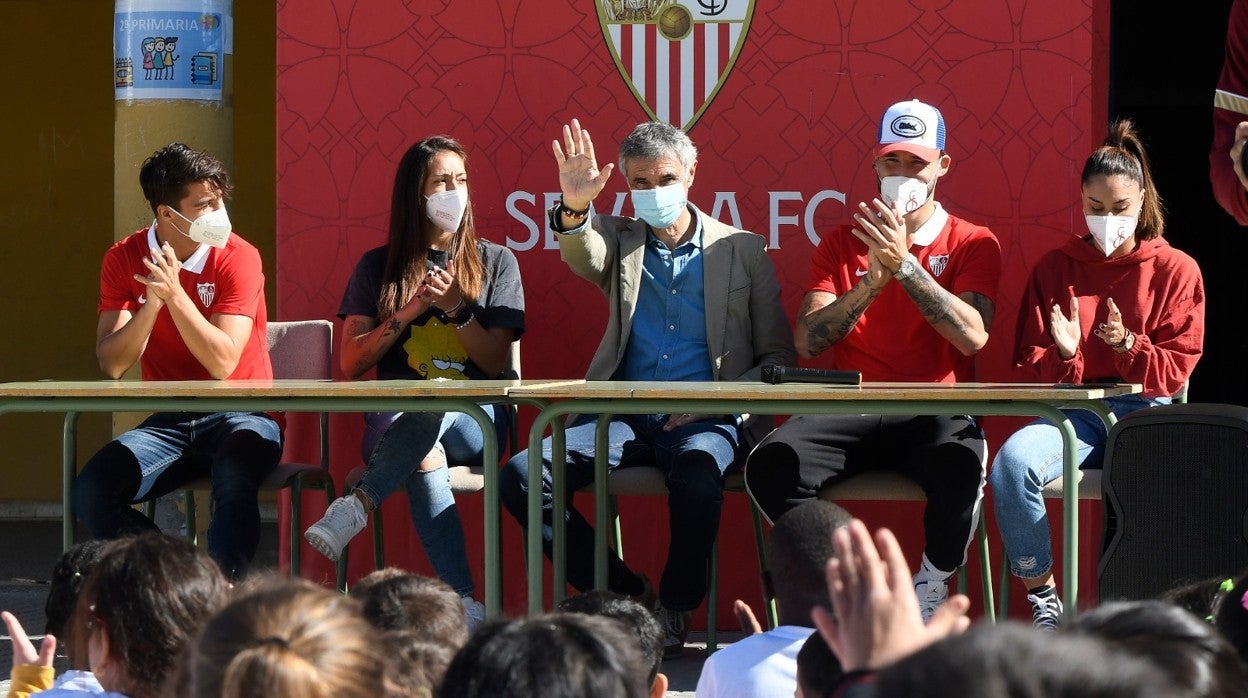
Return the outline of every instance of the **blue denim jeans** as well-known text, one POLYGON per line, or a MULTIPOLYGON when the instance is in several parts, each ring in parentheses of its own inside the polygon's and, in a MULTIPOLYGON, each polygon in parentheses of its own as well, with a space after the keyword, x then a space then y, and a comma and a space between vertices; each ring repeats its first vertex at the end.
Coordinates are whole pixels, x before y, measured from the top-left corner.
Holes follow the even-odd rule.
MULTIPOLYGON (((691 423, 669 432, 662 430, 668 414, 620 415, 609 422, 607 466, 611 469, 640 466, 659 467, 665 474, 669 495, 668 504, 671 539, 666 563, 659 584, 660 601, 666 609, 689 612, 698 606, 705 595, 709 558, 718 530, 723 497, 723 474, 736 460, 740 436, 734 419, 721 418, 691 423)), ((596 415, 581 415, 566 429, 567 471, 565 497, 593 483, 596 415)), ((567 581, 580 592, 593 588, 594 535, 591 525, 570 505, 566 514, 567 581)), ((528 456, 526 450, 510 460, 500 474, 500 499, 522 526, 527 524, 528 456)), ((552 455, 551 439, 543 440, 543 547, 548 557, 551 552, 552 537, 551 518, 553 503, 550 466, 552 455)), ((617 555, 608 555, 608 588, 615 592, 632 595, 640 592, 640 580, 617 555)))
MULTIPOLYGON (((995 516, 1012 574, 1027 579, 1044 577, 1052 570, 1053 562, 1049 525, 1042 488, 1063 475, 1062 442, 1058 428, 1045 419, 1039 419, 1023 427, 1007 439, 995 457, 988 478, 994 501, 995 516)), ((1075 428, 1077 440, 1077 461, 1080 469, 1102 469, 1107 432, 1101 418, 1088 410, 1064 410, 1075 428)), ((1168 397, 1148 398, 1132 395, 1105 399, 1106 403, 1117 417, 1151 406, 1171 403, 1168 397)))
POLYGON ((157 498, 201 477, 212 477, 212 519, 208 532, 208 551, 230 579, 242 579, 258 547, 260 523, 258 500, 259 486, 280 460, 283 440, 277 423, 264 413, 227 412, 223 413, 157 413, 105 446, 86 463, 72 485, 72 501, 76 514, 95 538, 114 538, 126 534, 158 529, 153 522, 130 505, 157 498))
MULTIPOLYGON (((460 466, 482 466, 484 443, 482 432, 477 422, 465 413, 440 413, 370 413, 365 415, 366 429, 361 447, 368 467, 356 487, 377 505, 402 485, 407 491, 410 513, 414 526, 437 576, 451 586, 462 596, 472 595, 475 589, 467 559, 462 523, 450 488, 449 471, 444 467, 429 471, 420 471, 419 464, 435 447, 444 453, 448 464, 460 466)), ((497 405, 482 405, 493 421, 497 443, 506 443, 507 420, 505 411, 497 405)))

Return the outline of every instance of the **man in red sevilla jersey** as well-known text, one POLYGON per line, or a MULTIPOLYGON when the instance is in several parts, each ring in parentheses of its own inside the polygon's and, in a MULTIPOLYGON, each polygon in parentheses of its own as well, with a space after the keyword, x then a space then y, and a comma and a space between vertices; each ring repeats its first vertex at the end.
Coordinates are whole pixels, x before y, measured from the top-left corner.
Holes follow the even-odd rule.
POLYGON ((1242 225, 1248 225, 1248 177, 1242 167, 1242 152, 1248 137, 1248 0, 1234 0, 1229 16, 1224 63, 1214 97, 1214 133, 1210 156, 1210 174, 1213 191, 1218 203, 1242 225))
MULTIPOLYGON (((1001 267, 1000 245, 991 231, 949 215, 933 197, 938 181, 949 169, 943 115, 933 107, 914 99, 892 105, 883 117, 872 163, 879 181, 879 198, 858 205, 853 222, 824 236, 814 256, 810 278, 794 335, 798 353, 808 359, 830 350, 834 368, 859 370, 867 381, 955 382, 973 380, 973 356, 987 343, 1001 267)), ((926 493, 926 548, 915 583, 925 621, 947 597, 947 579, 962 563, 979 517, 985 473, 986 449, 982 430, 971 416, 811 415, 794 417, 764 439, 748 458, 745 478, 752 497, 772 521, 822 488, 868 470, 893 469, 915 480, 926 493)))
MULTIPOLYGON (((267 350, 264 281, 258 250, 232 232, 223 201, 232 189, 229 176, 217 158, 176 142, 154 153, 143 165, 138 178, 155 216, 153 223, 110 247, 102 264, 96 351, 100 367, 110 378, 118 378, 138 360, 144 380, 271 379, 273 374, 267 350)), ((281 455, 282 431, 271 414, 235 413, 157 413, 104 447, 88 461, 72 486, 74 512, 96 538, 110 538, 157 527, 130 505, 159 497, 205 475, 212 477, 213 520, 208 532, 209 552, 231 579, 242 578, 258 547, 260 521, 257 497, 260 484, 276 465, 281 455)))

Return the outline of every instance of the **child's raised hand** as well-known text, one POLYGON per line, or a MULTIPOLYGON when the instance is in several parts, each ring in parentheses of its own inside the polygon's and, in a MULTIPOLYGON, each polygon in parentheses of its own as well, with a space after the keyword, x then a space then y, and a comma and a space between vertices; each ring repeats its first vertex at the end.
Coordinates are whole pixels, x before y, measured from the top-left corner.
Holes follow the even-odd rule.
POLYGON ((45 635, 40 647, 37 651, 20 622, 12 613, 5 611, 0 613, 11 639, 12 647, 12 664, 14 668, 20 665, 36 665, 51 667, 55 656, 56 640, 53 635, 45 635))

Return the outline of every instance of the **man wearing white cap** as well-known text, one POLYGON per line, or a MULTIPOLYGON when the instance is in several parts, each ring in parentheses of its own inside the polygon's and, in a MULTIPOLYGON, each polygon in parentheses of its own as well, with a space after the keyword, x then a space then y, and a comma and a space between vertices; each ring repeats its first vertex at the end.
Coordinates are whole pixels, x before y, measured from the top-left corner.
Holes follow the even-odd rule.
MULTIPOLYGON (((939 110, 916 99, 894 104, 884 113, 872 162, 879 184, 878 197, 857 205, 852 225, 846 224, 824 236, 812 260, 812 269, 794 335, 799 355, 809 359, 829 350, 833 368, 859 370, 866 381, 949 382, 973 380, 973 356, 987 343, 1001 267, 1000 245, 991 231, 950 215, 934 198, 937 183, 949 170, 951 159, 945 150, 946 126, 939 110)), ((971 416, 811 415, 794 417, 768 435, 748 457, 745 481, 753 499, 772 521, 822 488, 868 470, 892 469, 912 478, 926 491, 926 547, 915 583, 925 621, 947 597, 947 579, 963 562, 979 516, 985 473, 986 448, 982 430, 971 416)))

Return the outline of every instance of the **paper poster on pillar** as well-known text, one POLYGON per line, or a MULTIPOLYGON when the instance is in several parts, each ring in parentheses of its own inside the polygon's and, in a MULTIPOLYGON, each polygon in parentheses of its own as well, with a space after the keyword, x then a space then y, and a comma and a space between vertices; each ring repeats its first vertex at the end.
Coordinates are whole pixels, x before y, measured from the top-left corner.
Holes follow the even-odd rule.
POLYGON ((115 7, 114 34, 114 75, 116 100, 188 100, 221 101, 225 65, 224 56, 232 52, 232 0, 118 0, 115 7))

